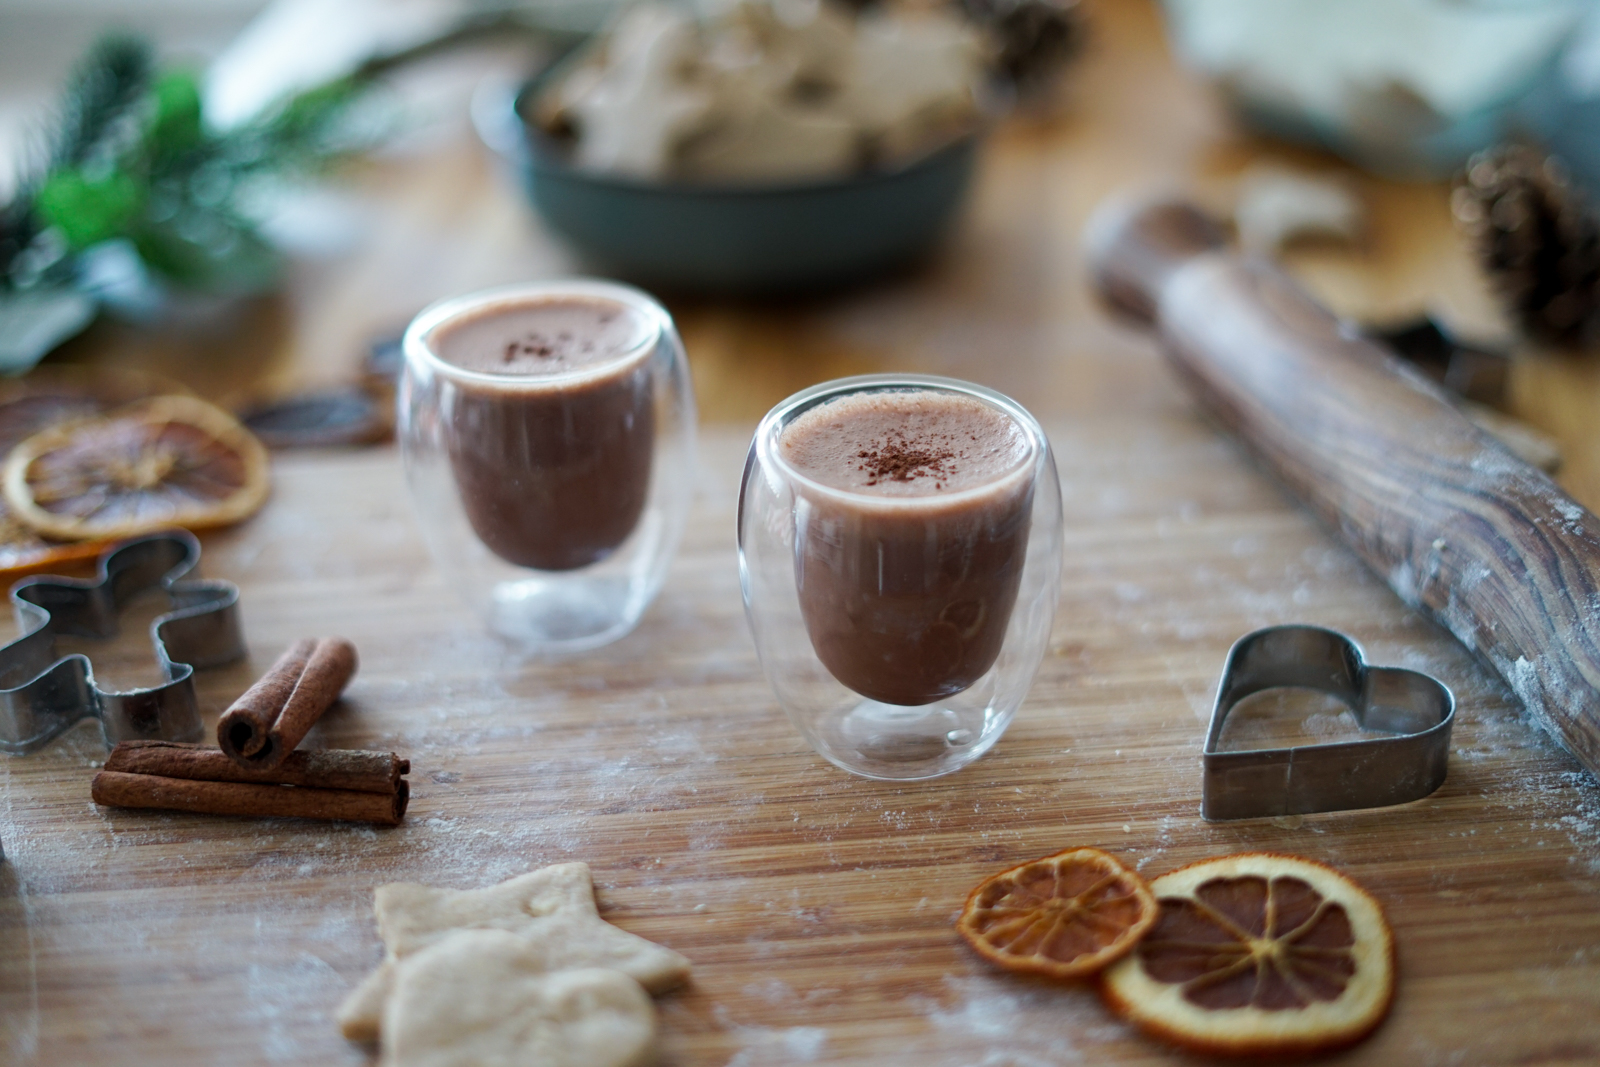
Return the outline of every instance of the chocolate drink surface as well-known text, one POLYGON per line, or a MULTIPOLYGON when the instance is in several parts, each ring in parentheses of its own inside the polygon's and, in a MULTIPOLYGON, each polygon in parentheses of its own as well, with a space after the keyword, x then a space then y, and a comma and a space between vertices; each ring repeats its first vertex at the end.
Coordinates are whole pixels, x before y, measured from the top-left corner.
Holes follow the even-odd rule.
POLYGON ((796 576, 801 612, 816 655, 839 682, 861 695, 890 705, 926 705, 968 689, 993 666, 1001 650, 1025 562, 1033 494, 1030 446, 1022 429, 1008 414, 970 396, 929 390, 851 394, 801 413, 783 432, 778 444, 782 460, 811 484, 800 483, 795 550, 796 576))
POLYGON ((650 362, 654 328, 641 314, 618 302, 593 297, 557 297, 492 304, 438 326, 427 342, 442 361, 472 375, 452 379, 444 411, 446 439, 454 476, 467 517, 482 542, 508 563, 549 571, 572 570, 602 560, 625 541, 638 522, 648 492, 655 432, 650 362))

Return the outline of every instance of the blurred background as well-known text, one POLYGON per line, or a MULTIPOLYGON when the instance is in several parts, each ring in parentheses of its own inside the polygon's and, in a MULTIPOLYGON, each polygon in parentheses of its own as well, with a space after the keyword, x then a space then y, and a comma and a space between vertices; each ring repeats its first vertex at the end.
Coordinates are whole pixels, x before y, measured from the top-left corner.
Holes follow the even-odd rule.
POLYGON ((0 0, 0 363, 13 384, 64 366, 155 374, 242 416, 271 446, 367 446, 385 439, 398 334, 432 300, 503 282, 580 273, 621 277, 656 291, 681 323, 705 422, 749 424, 787 394, 828 377, 910 369, 977 380, 1021 399, 1046 420, 1092 411, 1138 413, 1185 403, 1147 339, 1106 315, 1088 292, 1078 244, 1083 221, 1104 196, 1132 189, 1182 189, 1232 225, 1241 244, 1275 258, 1355 327, 1386 339, 1592 507, 1600 505, 1600 370, 1600 228, 1585 190, 1600 182, 1600 39, 1591 3, 1572 0, 1168 0, 917 0, 911 3, 780 0, 627 6, 611 0, 491 5, 440 0, 0 0))

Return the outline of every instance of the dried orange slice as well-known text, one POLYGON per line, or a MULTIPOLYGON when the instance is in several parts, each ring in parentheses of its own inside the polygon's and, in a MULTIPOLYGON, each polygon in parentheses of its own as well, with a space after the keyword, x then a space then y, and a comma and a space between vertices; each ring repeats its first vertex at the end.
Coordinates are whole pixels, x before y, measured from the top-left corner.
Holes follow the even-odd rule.
POLYGON ((74 421, 37 433, 16 445, 6 459, 3 475, 4 499, 18 520, 46 536, 64 539, 122 538, 176 525, 193 529, 230 524, 256 511, 268 492, 268 458, 259 441, 226 412, 190 396, 162 396, 135 403, 108 414, 74 421))
MULTIPOLYGON (((110 367, 53 366, 36 368, 23 378, 0 381, 0 458, 21 441, 55 424, 99 414, 147 396, 185 391, 178 383, 161 377, 110 367)), ((96 558, 110 543, 105 541, 62 542, 48 539, 15 517, 0 495, 0 588, 18 577, 96 558)))
POLYGON ((0 589, 17 578, 93 559, 107 547, 109 542, 99 540, 66 542, 48 541, 16 518, 8 509, 0 504, 0 589))
POLYGON ((1388 1012, 1394 989, 1394 942, 1379 904, 1352 880, 1328 866, 1301 858, 1269 853, 1248 853, 1197 862, 1156 879, 1150 885, 1160 903, 1160 918, 1132 953, 1102 974, 1101 993, 1111 1007, 1151 1033, 1192 1050, 1232 1055, 1310 1053, 1350 1044, 1368 1034, 1388 1012))
POLYGON ((51 426, 75 419, 105 413, 138 400, 160 395, 187 394, 187 390, 178 382, 164 377, 112 367, 92 367, 65 365, 37 367, 22 378, 0 380, 0 452, 7 452, 22 440, 51 426))
POLYGON ((981 955, 1008 969, 1038 973, 1060 978, 1078 978, 1092 973, 1127 953, 1157 919, 1157 904, 1142 878, 1103 851, 1078 847, 1000 872, 978 885, 969 896, 956 928, 981 955))

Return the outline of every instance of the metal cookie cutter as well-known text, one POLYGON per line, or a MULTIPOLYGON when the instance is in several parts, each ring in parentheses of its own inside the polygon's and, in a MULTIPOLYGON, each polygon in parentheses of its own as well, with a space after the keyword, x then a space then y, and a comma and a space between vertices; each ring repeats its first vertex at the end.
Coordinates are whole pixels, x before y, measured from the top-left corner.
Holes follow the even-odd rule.
POLYGON ((1219 687, 1203 752, 1203 818, 1221 820, 1301 814, 1392 805, 1428 796, 1445 781, 1455 702, 1450 690, 1431 676, 1405 669, 1367 666, 1359 645, 1341 633, 1314 626, 1276 626, 1243 636, 1231 649, 1219 687), (1363 729, 1391 733, 1392 737, 1276 749, 1222 752, 1217 748, 1227 716, 1240 701, 1252 694, 1279 687, 1307 688, 1327 693, 1346 703, 1363 729))
POLYGON ((85 717, 99 717, 107 745, 129 739, 199 740, 203 729, 192 679, 193 670, 231 662, 245 655, 238 617, 238 588, 222 580, 180 580, 198 564, 201 545, 191 533, 179 530, 126 541, 101 555, 98 579, 84 580, 47 576, 25 579, 12 587, 10 595, 22 636, 0 649, 0 751, 23 755, 39 748, 85 717), (56 657, 55 636, 113 637, 120 608, 138 594, 158 587, 168 594, 173 608, 153 621, 151 633, 156 659, 168 681, 155 687, 118 693, 101 690, 95 683, 91 664, 84 654, 56 657))

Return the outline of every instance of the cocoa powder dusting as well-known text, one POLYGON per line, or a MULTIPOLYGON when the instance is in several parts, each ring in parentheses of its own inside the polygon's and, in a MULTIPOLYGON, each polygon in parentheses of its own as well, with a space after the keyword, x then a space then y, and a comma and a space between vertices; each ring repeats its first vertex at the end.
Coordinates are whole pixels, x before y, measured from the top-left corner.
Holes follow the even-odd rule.
POLYGON ((530 333, 524 341, 512 341, 507 344, 502 362, 511 363, 520 353, 542 359, 552 358, 559 354, 559 348, 540 334, 530 333))
MULTIPOLYGON (((902 430, 889 431, 884 441, 857 453, 857 458, 863 461, 856 468, 869 474, 868 487, 885 480, 907 482, 916 478, 931 477, 945 480, 957 472, 952 462, 961 456, 945 445, 936 444, 937 439, 950 440, 948 435, 925 436, 913 439, 902 430)), ((936 482, 936 487, 942 488, 942 483, 936 482)))
POLYGON ((502 358, 502 363, 511 363, 521 355, 531 356, 540 359, 551 359, 566 355, 591 355, 597 348, 592 340, 576 338, 570 331, 562 331, 552 340, 539 333, 529 333, 523 341, 514 340, 507 343, 502 358))

